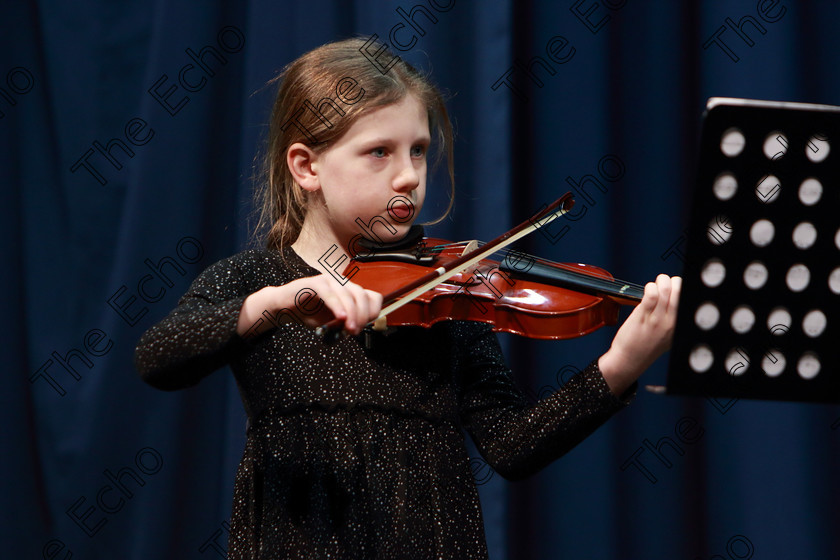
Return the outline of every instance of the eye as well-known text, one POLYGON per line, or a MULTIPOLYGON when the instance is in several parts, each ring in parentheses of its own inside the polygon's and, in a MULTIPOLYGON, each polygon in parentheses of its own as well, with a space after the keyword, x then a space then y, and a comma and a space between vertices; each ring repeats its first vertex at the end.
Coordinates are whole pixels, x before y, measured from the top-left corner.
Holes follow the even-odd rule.
POLYGON ((385 157, 386 153, 385 149, 381 147, 377 148, 375 148, 370 151, 370 154, 376 158, 381 158, 385 157))
POLYGON ((426 152, 426 147, 422 145, 418 145, 411 148, 411 156, 414 157, 421 157, 425 156, 426 152))

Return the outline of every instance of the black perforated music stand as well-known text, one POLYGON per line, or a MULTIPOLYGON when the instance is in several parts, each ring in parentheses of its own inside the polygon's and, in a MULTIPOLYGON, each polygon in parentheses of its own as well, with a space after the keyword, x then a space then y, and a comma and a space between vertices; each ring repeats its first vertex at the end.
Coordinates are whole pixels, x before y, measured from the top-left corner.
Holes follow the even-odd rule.
POLYGON ((684 281, 668 374, 666 394, 824 402, 840 402, 840 217, 840 107, 722 98, 709 99, 703 125, 699 171, 687 239, 684 281))

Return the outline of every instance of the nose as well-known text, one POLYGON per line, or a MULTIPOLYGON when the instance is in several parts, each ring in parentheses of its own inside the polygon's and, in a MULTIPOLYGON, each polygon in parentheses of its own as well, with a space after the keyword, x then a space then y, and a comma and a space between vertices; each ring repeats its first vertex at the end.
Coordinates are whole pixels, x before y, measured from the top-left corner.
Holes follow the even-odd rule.
POLYGON ((401 168, 399 170, 393 181, 393 187, 396 192, 405 193, 411 192, 419 186, 421 178, 419 170, 415 167, 416 163, 410 156, 406 156, 400 163, 401 168))

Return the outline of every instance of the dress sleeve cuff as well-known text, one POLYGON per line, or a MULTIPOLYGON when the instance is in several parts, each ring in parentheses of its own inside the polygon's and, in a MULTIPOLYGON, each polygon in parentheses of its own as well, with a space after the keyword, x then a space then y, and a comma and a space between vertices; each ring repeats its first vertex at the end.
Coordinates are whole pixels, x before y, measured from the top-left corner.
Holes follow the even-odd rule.
POLYGON ((638 382, 634 382, 622 395, 616 396, 611 390, 598 365, 598 359, 596 359, 586 367, 582 373, 588 383, 594 384, 602 397, 613 402, 618 407, 624 407, 630 404, 636 395, 638 387, 638 382))

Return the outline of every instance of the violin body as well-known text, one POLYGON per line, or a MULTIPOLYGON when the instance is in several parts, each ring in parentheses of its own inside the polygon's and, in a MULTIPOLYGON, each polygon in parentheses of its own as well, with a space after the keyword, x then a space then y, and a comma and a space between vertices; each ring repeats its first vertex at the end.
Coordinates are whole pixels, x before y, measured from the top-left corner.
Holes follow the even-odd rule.
MULTIPOLYGON (((459 273, 388 314, 387 327, 410 326, 428 327, 443 320, 468 320, 493 324, 493 331, 510 333, 537 339, 567 339, 586 335, 603 326, 615 324, 618 318, 621 300, 608 296, 592 294, 532 280, 526 273, 533 263, 520 261, 510 263, 506 257, 504 263, 484 259, 467 270, 459 273)), ((385 255, 369 254, 352 260, 345 270, 344 276, 365 288, 387 294, 426 275, 429 271, 461 256, 463 249, 442 239, 424 238, 416 247, 402 252, 403 258, 395 260, 393 252, 385 255), (422 253, 426 259, 412 257, 422 253)), ((595 266, 580 264, 563 264, 558 267, 584 277, 612 282, 613 278, 607 271, 595 266)))
MULTIPOLYGON (((358 241, 365 251, 356 254, 343 272, 344 277, 363 287, 383 294, 383 307, 372 324, 375 331, 398 326, 430 326, 442 320, 470 320, 492 324, 494 330, 539 339, 565 339, 578 337, 617 322, 620 304, 635 305, 642 300, 644 287, 616 280, 605 270, 590 265, 557 263, 515 252, 506 252, 503 262, 490 261, 490 256, 569 211, 574 203, 571 193, 566 193, 551 204, 545 206, 531 218, 480 247, 477 241, 461 244, 423 237, 423 227, 414 224, 402 239, 390 244, 377 244, 359 235, 358 241)), ((343 334, 343 319, 335 318, 315 330, 328 344, 338 339, 343 334)))

